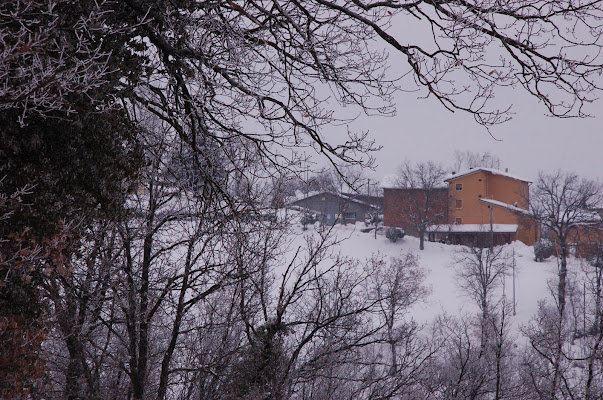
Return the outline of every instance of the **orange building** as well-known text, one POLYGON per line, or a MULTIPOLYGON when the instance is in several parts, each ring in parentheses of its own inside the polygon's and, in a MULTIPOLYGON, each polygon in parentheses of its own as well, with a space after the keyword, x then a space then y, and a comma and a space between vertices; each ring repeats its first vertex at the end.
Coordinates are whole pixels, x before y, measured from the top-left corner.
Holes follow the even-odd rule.
POLYGON ((502 171, 486 168, 475 168, 461 173, 454 173, 445 180, 448 185, 448 224, 430 227, 429 231, 437 238, 444 239, 456 244, 469 244, 487 238, 493 238, 495 244, 509 243, 517 239, 528 245, 533 245, 539 238, 539 230, 534 220, 528 214, 529 196, 529 181, 502 171))
POLYGON ((568 246, 570 253, 578 257, 588 258, 597 256, 599 257, 603 256, 603 209, 590 210, 591 218, 587 218, 578 226, 573 230, 568 239, 568 246))

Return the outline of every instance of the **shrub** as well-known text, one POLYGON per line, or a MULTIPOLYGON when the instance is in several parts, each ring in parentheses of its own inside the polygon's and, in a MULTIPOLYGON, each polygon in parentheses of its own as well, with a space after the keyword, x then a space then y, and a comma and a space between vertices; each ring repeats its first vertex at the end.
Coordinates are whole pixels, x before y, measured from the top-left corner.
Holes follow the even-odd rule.
POLYGON ((385 235, 390 241, 395 242, 399 239, 404 237, 405 234, 403 230, 398 228, 392 227, 388 227, 385 235))
POLYGON ((534 246, 535 261, 539 262, 544 260, 553 255, 554 249, 553 243, 548 240, 542 240, 535 243, 534 246))
POLYGON ((314 214, 309 213, 305 213, 302 217, 300 221, 302 225, 306 225, 315 223, 317 220, 317 219, 314 214))

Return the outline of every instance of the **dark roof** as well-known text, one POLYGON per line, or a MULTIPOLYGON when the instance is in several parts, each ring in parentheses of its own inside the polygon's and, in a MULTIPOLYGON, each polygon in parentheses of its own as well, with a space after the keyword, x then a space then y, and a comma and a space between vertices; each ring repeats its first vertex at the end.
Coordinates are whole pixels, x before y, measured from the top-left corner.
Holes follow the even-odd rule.
MULTIPOLYGON (((379 205, 372 204, 369 202, 362 201, 361 199, 355 199, 352 194, 340 194, 326 191, 322 191, 324 192, 313 193, 306 197, 292 201, 287 205, 303 205, 307 201, 314 198, 324 196, 330 196, 338 198, 338 201, 345 202, 352 202, 361 205, 372 207, 379 207, 379 205)), ((378 197, 382 202, 382 198, 378 197)), ((369 197, 374 197, 373 195, 369 197)))
POLYGON ((342 195, 350 199, 370 205, 378 207, 383 207, 383 196, 373 196, 361 194, 353 193, 342 193, 342 195))

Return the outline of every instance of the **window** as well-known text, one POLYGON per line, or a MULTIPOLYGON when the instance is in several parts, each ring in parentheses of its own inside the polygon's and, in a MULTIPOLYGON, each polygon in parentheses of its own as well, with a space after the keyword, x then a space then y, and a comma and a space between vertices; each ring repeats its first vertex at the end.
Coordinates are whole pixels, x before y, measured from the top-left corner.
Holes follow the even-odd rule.
POLYGON ((457 183, 456 186, 456 191, 461 191, 463 190, 463 186, 462 183, 457 183))
POLYGON ((345 212, 344 214, 344 218, 347 220, 356 219, 356 212, 345 212))
POLYGON ((456 209, 461 209, 463 208, 463 204, 462 200, 457 199, 456 202, 456 209))
POLYGON ((456 218, 455 219, 455 224, 462 224, 462 218, 458 217, 456 218))

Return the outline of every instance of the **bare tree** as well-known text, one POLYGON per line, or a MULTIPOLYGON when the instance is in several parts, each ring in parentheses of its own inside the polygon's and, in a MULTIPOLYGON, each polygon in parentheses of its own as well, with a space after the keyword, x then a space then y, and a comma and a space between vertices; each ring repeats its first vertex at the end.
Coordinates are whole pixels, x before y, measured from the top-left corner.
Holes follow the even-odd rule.
POLYGON ((485 247, 465 247, 455 255, 455 259, 458 285, 476 304, 480 311, 478 317, 464 316, 457 318, 447 316, 439 317, 434 323, 434 340, 442 347, 431 364, 433 379, 426 379, 426 390, 435 398, 468 399, 491 398, 495 399, 512 398, 522 398, 517 393, 518 376, 515 369, 516 360, 513 354, 513 343, 510 333, 511 306, 500 289, 506 273, 510 266, 503 246, 491 248, 485 247))
POLYGON ((455 150, 454 155, 453 171, 458 172, 467 169, 482 167, 487 168, 500 169, 501 165, 501 160, 495 155, 488 152, 478 153, 467 150, 463 151, 455 150))
POLYGON ((555 281, 550 284, 550 293, 553 301, 542 301, 536 314, 529 325, 522 328, 524 334, 529 340, 529 345, 524 354, 524 361, 520 364, 524 387, 531 391, 534 398, 566 398, 597 399, 603 387, 603 377, 601 373, 601 345, 603 336, 601 332, 601 277, 600 258, 594 253, 592 258, 581 262, 581 269, 568 274, 566 300, 573 312, 566 311, 565 315, 559 315, 558 289, 555 281))
POLYGON ((110 317, 115 314, 114 293, 121 249, 119 244, 118 227, 114 221, 100 221, 91 228, 85 238, 82 253, 67 260, 65 267, 69 270, 69 274, 60 274, 54 271, 47 271, 45 280, 42 284, 44 294, 51 306, 50 323, 51 328, 45 351, 46 372, 50 382, 37 389, 50 398, 66 398, 70 399, 83 398, 94 399, 109 398, 121 394, 126 383, 125 375, 116 361, 120 357, 116 354, 112 354, 116 349, 115 339, 107 326, 114 328, 110 317))
POLYGON ((557 294, 559 309, 559 313, 563 318, 565 306, 566 279, 567 273, 568 241, 581 230, 598 224, 598 216, 594 211, 603 204, 603 189, 600 183, 582 178, 575 174, 558 171, 553 174, 540 173, 536 183, 532 188, 531 201, 530 207, 535 219, 542 225, 551 231, 552 237, 558 248, 559 256, 558 290, 557 294))
MULTIPOLYGON (((571 379, 572 373, 571 360, 566 355, 564 349, 569 343, 571 332, 567 319, 560 316, 558 303, 552 304, 543 300, 539 304, 538 311, 528 326, 522 328, 523 334, 529 339, 530 348, 524 354, 522 365, 522 370, 524 385, 534 393, 536 398, 547 399, 567 398, 578 393, 573 386, 576 382, 571 379)), ((552 289, 551 294, 556 298, 556 293, 552 289)))
POLYGON ((482 247, 473 246, 462 248, 454 257, 456 268, 457 283, 469 298, 474 300, 480 311, 479 323, 480 327, 480 346, 489 363, 496 361, 496 393, 500 392, 500 362, 503 356, 502 351, 506 344, 508 308, 504 294, 500 291, 505 279, 511 268, 511 263, 509 255, 505 246, 498 246, 482 247))
POLYGON ((432 336, 434 341, 439 345, 437 355, 431 361, 428 371, 429 376, 424 380, 425 391, 431 398, 440 399, 478 399, 488 395, 489 372, 484 355, 473 333, 473 325, 470 318, 464 317, 457 319, 444 315, 434 320, 432 336))
MULTIPOLYGON (((275 266, 268 261, 272 246, 258 247, 265 232, 246 222, 259 182, 284 173, 300 173, 293 153, 312 148, 333 163, 371 164, 370 151, 376 148, 364 132, 351 132, 340 143, 325 136, 324 127, 340 120, 334 106, 353 106, 357 112, 393 114, 392 96, 400 76, 410 76, 410 84, 437 98, 446 108, 466 111, 487 126, 507 120, 506 106, 499 109, 489 101, 500 86, 519 85, 542 101, 549 113, 559 116, 584 115, 582 106, 594 98, 599 87, 594 77, 601 69, 601 53, 592 49, 598 48, 600 2, 545 2, 532 7, 519 7, 514 3, 415 2, 249 1, 182 2, 129 0, 119 2, 57 0, 48 2, 4 2, 0 9, 0 30, 2 39, 0 106, 14 122, 27 123, 27 114, 42 118, 56 114, 69 123, 75 102, 102 116, 111 107, 127 110, 133 122, 142 123, 150 112, 165 124, 164 130, 146 132, 147 164, 141 169, 143 192, 130 199, 131 214, 119 223, 118 273, 111 277, 112 291, 101 319, 118 374, 112 375, 126 391, 114 396, 140 398, 156 393, 161 399, 186 388, 192 397, 196 381, 224 394, 226 385, 211 367, 229 368, 215 358, 200 356, 208 343, 229 361, 256 352, 258 346, 283 343, 284 367, 275 369, 277 379, 256 387, 260 393, 283 398, 322 374, 324 360, 332 370, 356 370, 363 377, 356 393, 379 393, 361 359, 361 351, 382 340, 383 327, 369 317, 379 301, 362 296, 368 274, 359 275, 342 259, 321 270, 313 247, 307 262, 293 262, 284 274, 277 301, 264 290, 264 269, 275 266), (188 175, 196 190, 175 190, 169 176, 165 145, 193 168, 188 175), (415 20, 427 30, 428 41, 404 34, 397 39, 388 27, 398 21, 415 20), (376 39, 404 58, 404 69, 391 77, 386 74, 386 54, 373 45, 376 39), (202 322, 222 314, 223 327, 204 331, 192 310, 204 311, 202 322), (210 297, 237 292, 238 307, 221 307, 210 297), (225 342, 195 341, 205 333, 222 334, 225 342), (198 344, 196 359, 189 358, 183 344, 198 344), (190 364, 201 359, 213 362, 194 368, 190 364), (580 38, 563 28, 572 25, 580 38), (247 347, 233 344, 245 337, 247 347)), ((76 296, 89 292, 78 288, 54 304, 64 317, 74 301, 84 311, 76 296)), ((89 332, 73 318, 66 318, 67 329, 55 331, 65 340, 73 333, 89 332)), ((75 279, 62 281, 56 288, 85 283, 88 270, 82 264, 75 279)), ((87 375, 81 360, 73 365, 73 376, 87 375)), ((94 347, 99 343, 93 339, 80 341, 94 347)))
MULTIPOLYGON (((386 327, 386 343, 390 346, 391 366, 391 373, 395 375, 398 371, 399 356, 398 351, 399 342, 404 336, 405 331, 414 331, 413 321, 404 321, 405 315, 414 304, 426 298, 429 292, 423 285, 425 273, 418 265, 418 257, 410 252, 392 259, 382 268, 377 269, 372 275, 375 282, 374 287, 376 298, 382 299, 379 308, 386 327)), ((379 264, 384 262, 377 257, 372 259, 372 264, 379 264)))
POLYGON ((424 250, 424 244, 425 234, 429 226, 439 223, 447 222, 446 220, 448 209, 448 197, 447 190, 443 183, 443 179, 446 173, 442 166, 433 162, 419 163, 413 165, 408 161, 398 167, 394 183, 398 188, 407 189, 407 194, 400 199, 399 207, 401 212, 417 232, 420 240, 420 250, 424 250))
POLYGON ((603 314, 602 310, 603 290, 603 254, 600 246, 597 252, 596 250, 587 261, 582 263, 584 293, 582 293, 584 301, 582 313, 582 324, 581 331, 574 335, 580 347, 580 353, 576 358, 583 360, 579 394, 586 400, 596 399, 603 386, 602 361, 603 353, 603 314))
POLYGON ((486 344, 489 335, 486 328, 488 324, 490 311, 497 301, 494 300, 498 290, 504 285, 504 280, 510 269, 511 265, 505 246, 481 247, 473 246, 464 248, 455 254, 455 263, 456 267, 457 283, 466 294, 468 296, 475 301, 482 315, 482 347, 486 344))

